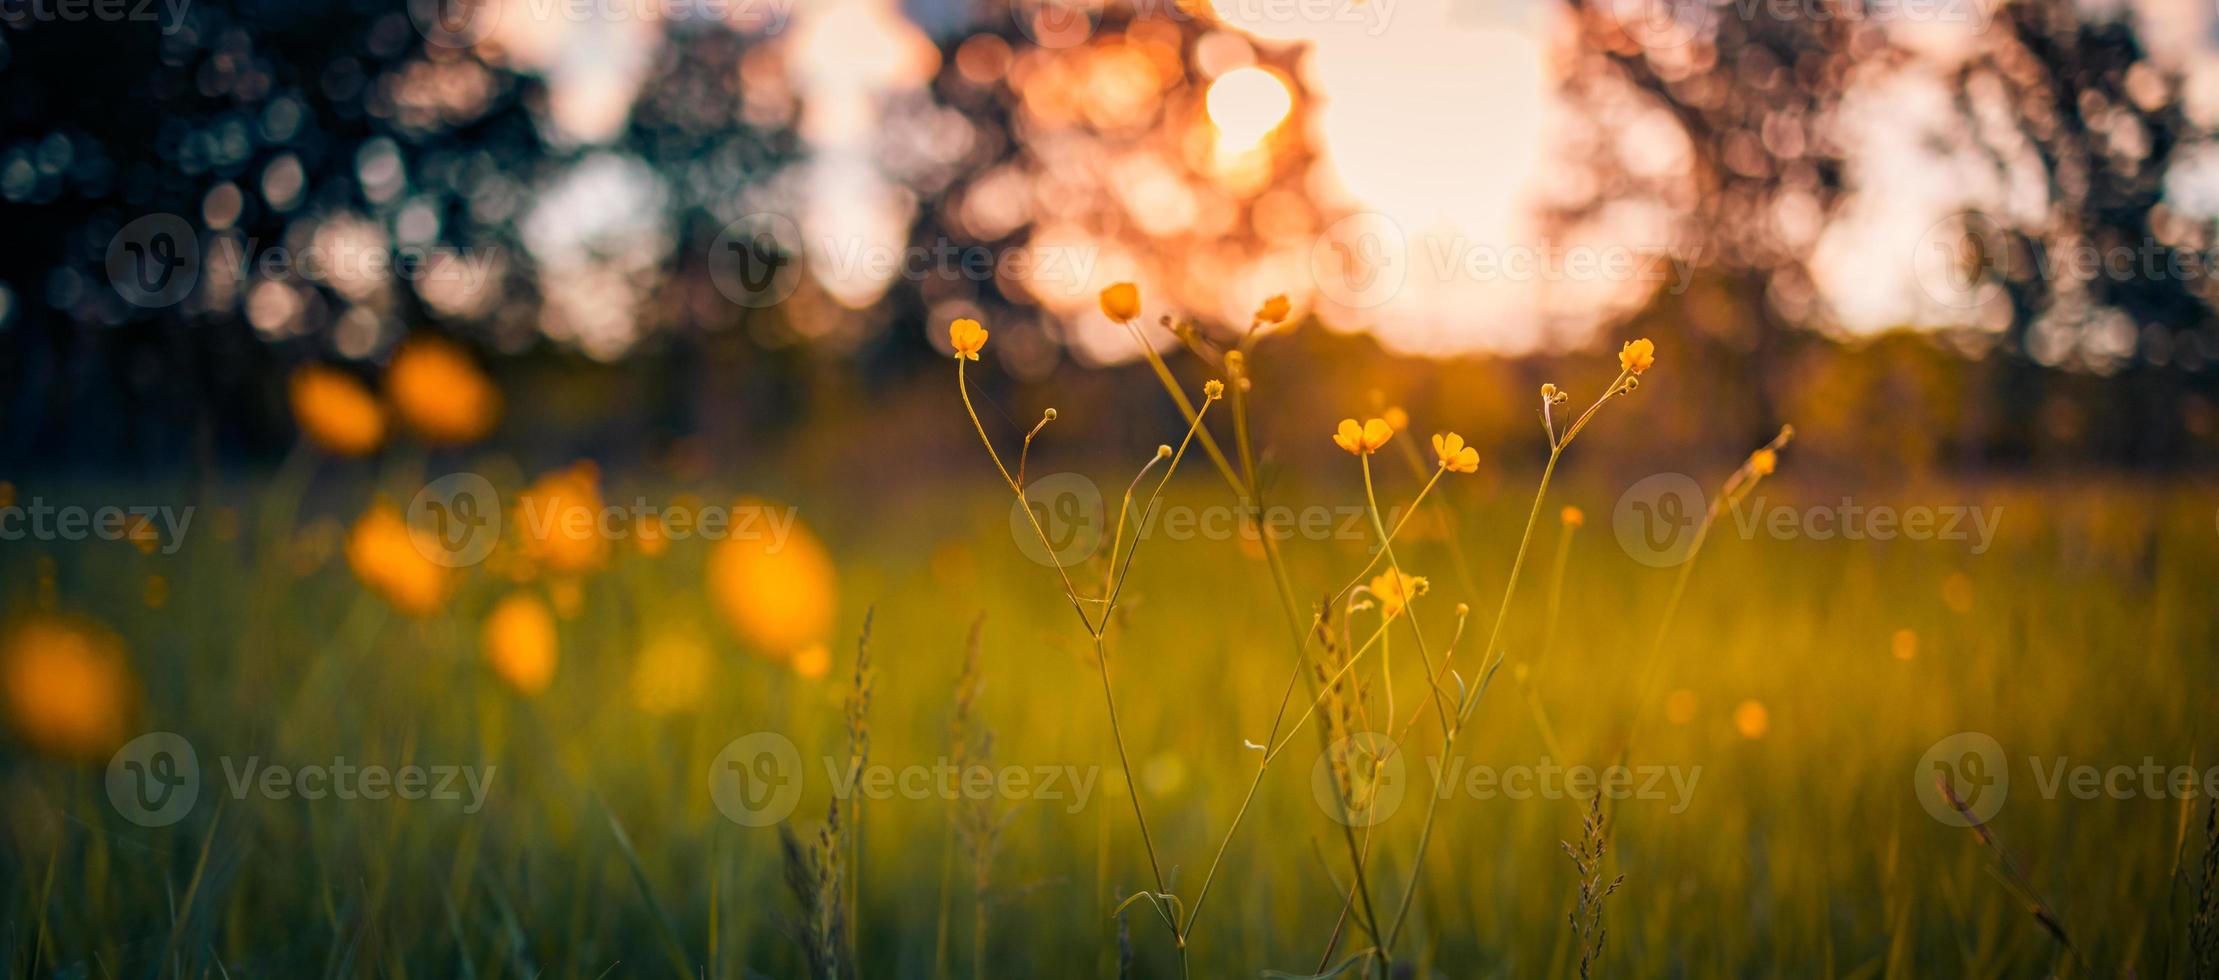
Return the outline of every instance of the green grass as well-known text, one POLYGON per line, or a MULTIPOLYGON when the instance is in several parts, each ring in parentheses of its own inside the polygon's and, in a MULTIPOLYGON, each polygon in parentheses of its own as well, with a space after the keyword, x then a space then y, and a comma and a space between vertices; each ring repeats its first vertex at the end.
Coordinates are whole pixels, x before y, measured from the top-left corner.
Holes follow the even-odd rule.
MULTIPOLYGON (((1089 645, 1050 571, 1019 555, 991 471, 911 490, 897 511, 800 501, 840 561, 842 630, 829 676, 809 681, 727 639, 703 594, 701 542, 649 559, 621 549, 561 627, 562 663, 552 690, 526 701, 498 685, 477 656, 477 623, 509 586, 481 571, 431 620, 396 617, 297 531, 258 541, 253 510, 230 541, 210 529, 170 557, 115 544, 7 544, 0 561, 8 609, 86 612, 125 636, 146 699, 142 729, 185 733, 206 770, 199 805, 174 827, 142 829, 108 805, 100 767, 46 759, 1 742, 0 958, 12 976, 803 976, 797 906, 782 884, 777 832, 726 821, 710 801, 709 763, 731 738, 770 729, 799 743, 808 783, 793 820, 806 839, 831 792, 820 758, 848 753, 840 707, 864 609, 875 606, 872 760, 929 767, 950 753, 949 721, 969 623, 985 613, 977 720, 993 729, 996 764, 1099 769, 1085 808, 1044 799, 1010 805, 993 869, 987 949, 973 949, 968 878, 948 875, 956 803, 904 798, 865 801, 856 936, 864 977, 933 977, 943 933, 950 976, 1114 975, 1120 900, 1151 882, 1110 744, 1089 645), (292 765, 349 761, 497 766, 488 804, 230 798, 219 757, 292 765), (718 663, 695 711, 651 717, 628 694, 634 655, 656 631, 687 628, 712 639, 718 663), (160 610, 140 601, 152 573, 172 592, 160 610)), ((2171 875, 2183 849, 2181 800, 2040 799, 2025 756, 2098 764, 2219 764, 2208 718, 2219 629, 2209 598, 2219 564, 2208 490, 2190 486, 1924 484, 1857 498, 1859 503, 2001 504, 2002 530, 1986 555, 1956 543, 1713 537, 1665 648, 1664 688, 1692 691, 1699 709, 1684 725, 1650 710, 1629 761, 1702 769, 1683 813, 1652 799, 1614 803, 1607 870, 1628 880, 1608 904, 1600 976, 2183 976, 2189 910, 2171 875), (1931 819, 1914 795, 1913 768, 1929 744, 1964 729, 1991 733, 2011 755, 2011 799, 1992 823, 2087 959, 2076 966, 2007 890, 1972 832, 1931 819), (1760 739, 1736 732, 1734 706, 1761 701, 1770 726, 1760 739), (1897 629, 1916 631, 1916 657, 1890 655, 1897 629)), ((1110 646, 1120 711, 1169 887, 1189 900, 1251 776, 1290 658, 1268 572, 1234 541, 1151 541, 1142 548, 1110 646)), ((1611 537, 1610 508, 1627 481, 1576 472, 1553 492, 1504 641, 1513 664, 1536 657, 1558 504, 1583 505, 1553 651, 1522 687, 1506 667, 1458 743, 1469 765, 1537 765, 1548 752, 1533 705, 1546 715, 1567 762, 1606 766, 1624 751, 1642 658, 1674 573, 1631 562, 1611 537)), ((1398 959, 1431 976, 1562 976, 1570 972, 1574 869, 1557 844, 1580 835, 1580 799, 1446 800, 1398 959)), ((1221 977, 1314 969, 1340 907, 1348 850, 1310 788, 1318 738, 1307 728, 1271 771, 1194 931, 1193 975, 1221 977)), ((1469 679, 1529 503, 1531 472, 1450 485, 1472 581, 1422 528, 1396 546, 1405 566, 1434 583, 1417 607, 1437 657, 1458 601, 1475 610, 1457 659, 1469 679)), ((1422 818, 1422 766, 1412 765, 1409 800, 1373 832, 1373 888, 1399 894, 1422 818)), ((1338 586, 1364 561, 1361 542, 1292 541, 1289 562, 1306 599, 1338 586)), ((1177 976, 1178 961, 1155 914, 1135 904, 1129 925, 1137 976, 1177 976)), ((1400 712, 1424 711, 1415 652, 1400 634, 1393 650, 1400 712)), ((1831 503, 1843 489, 1795 475, 1792 455, 1767 497, 1831 503)), ((1218 503, 1207 468, 1189 468, 1173 491, 1180 502, 1218 503)), ((1360 487, 1299 487, 1300 503, 1357 501, 1360 487)), ((2188 869, 2202 854, 2200 798, 2186 805, 2188 869)), ((1440 731, 1423 724, 1410 751, 1430 755, 1440 731)), ((1416 488, 1389 477, 1381 494, 1399 501, 1416 488)), ((329 489, 338 512, 366 494, 329 489)))

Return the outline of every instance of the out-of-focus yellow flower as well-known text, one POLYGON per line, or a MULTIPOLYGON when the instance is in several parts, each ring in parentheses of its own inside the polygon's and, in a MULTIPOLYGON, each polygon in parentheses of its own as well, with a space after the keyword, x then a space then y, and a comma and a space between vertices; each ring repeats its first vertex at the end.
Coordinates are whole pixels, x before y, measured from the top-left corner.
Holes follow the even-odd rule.
POLYGON ((1645 337, 1625 343, 1619 355, 1622 370, 1630 374, 1639 375, 1652 366, 1655 360, 1655 344, 1645 337))
POLYGON ((326 452, 341 456, 360 456, 375 451, 386 437, 385 413, 373 395, 357 378, 341 370, 323 365, 308 365, 294 371, 288 382, 289 398, 296 423, 307 440, 326 452))
POLYGON ((1912 630, 1905 628, 1896 630, 1891 637, 1891 652, 1895 659, 1908 661, 1916 658, 1918 647, 1918 635, 1912 630))
POLYGON ((821 542, 785 508, 762 501, 744 500, 734 506, 733 533, 711 550, 706 579, 711 598, 737 637, 761 652, 783 659, 830 640, 837 603, 837 581, 833 562, 821 542), (743 515, 751 511, 758 516, 742 528, 743 515))
POLYGON ((535 594, 518 590, 503 598, 490 613, 481 630, 481 646, 483 654, 499 677, 522 694, 535 695, 544 691, 550 684, 558 662, 557 632, 554 620, 546 605, 535 594))
POLYGON ((1354 418, 1342 420, 1333 437, 1335 443, 1347 452, 1358 455, 1366 455, 1376 451, 1390 440, 1395 430, 1384 419, 1374 418, 1359 424, 1354 418))
POLYGON ((398 610, 411 616, 424 617, 438 610, 447 597, 452 580, 451 569, 426 557, 439 547, 436 541, 416 539, 420 532, 408 525, 398 508, 381 498, 358 519, 347 539, 346 557, 357 578, 398 610))
POLYGON ((989 333, 976 319, 966 318, 959 318, 952 321, 949 328, 950 341, 957 358, 978 361, 980 351, 987 342, 989 333))
POLYGON ((690 709, 698 703, 702 691, 707 688, 711 680, 712 660, 706 645, 689 631, 668 631, 654 636, 643 646, 632 676, 632 694, 636 705, 652 714, 663 715, 690 709))
POLYGON ((1424 577, 1411 575, 1391 569, 1371 580, 1369 588, 1380 604, 1383 617, 1390 619, 1400 615, 1414 598, 1428 591, 1430 582, 1424 577))
POLYGON ((1383 410, 1381 417, 1394 432, 1400 432, 1407 428, 1409 421, 1408 413, 1401 406, 1389 406, 1383 410))
POLYGON ((1260 322, 1277 324, 1284 321, 1291 313, 1291 305, 1286 295, 1280 293, 1265 300, 1255 314, 1255 319, 1260 322))
POLYGON ((1584 526, 1584 513, 1577 506, 1567 506, 1562 509, 1560 516, 1563 525, 1572 528, 1578 528, 1584 526))
POLYGON ((1120 282, 1105 288, 1100 294, 1100 305, 1105 314, 1113 320, 1124 322, 1131 321, 1140 315, 1140 297, 1136 286, 1129 282, 1120 282))
POLYGON ((823 644, 815 644, 796 653, 792 660, 792 667, 796 674, 806 679, 820 679, 828 673, 831 665, 831 656, 829 648, 823 644))
POLYGON ((90 622, 42 614, 13 626, 0 641, 0 689, 4 689, 7 724, 30 746, 55 756, 78 761, 97 761, 122 745, 137 707, 137 693, 121 641, 112 632, 90 622))
POLYGON ((1744 700, 1736 708, 1733 715, 1734 725, 1738 733, 1746 739, 1761 739, 1769 731, 1769 715, 1767 709, 1761 702, 1754 700, 1744 700))
POLYGON ((1776 453, 1770 449, 1760 449, 1751 455, 1749 461, 1752 471, 1758 475, 1769 475, 1775 472, 1777 461, 1776 453))
POLYGON ((1223 397, 1225 389, 1224 383, 1220 380, 1213 379, 1206 382, 1203 389, 1206 398, 1210 400, 1216 400, 1223 397))
POLYGON ((500 418, 502 403, 500 393, 464 350, 452 342, 422 334, 405 342, 392 358, 387 375, 387 390, 401 419, 422 438, 434 444, 455 445, 471 443, 483 437, 500 418))
POLYGON ((1667 719, 1676 725, 1684 725, 1693 720, 1697 713, 1699 705, 1698 697, 1691 689, 1677 689, 1670 693, 1666 700, 1667 719))
POLYGON ((607 530, 601 524, 606 511, 598 487, 598 469, 592 462, 581 460, 566 468, 546 473, 519 495, 514 515, 526 556, 552 571, 572 573, 600 567, 609 549, 607 530))
POLYGON ((1469 447, 1458 433, 1436 433, 1432 438, 1431 443, 1441 466, 1451 472, 1468 473, 1477 472, 1479 456, 1475 448, 1469 447))

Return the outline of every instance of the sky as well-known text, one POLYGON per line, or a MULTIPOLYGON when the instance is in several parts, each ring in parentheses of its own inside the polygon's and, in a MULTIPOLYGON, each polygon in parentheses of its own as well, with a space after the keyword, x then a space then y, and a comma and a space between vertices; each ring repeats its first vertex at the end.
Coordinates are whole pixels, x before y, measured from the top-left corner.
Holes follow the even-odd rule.
MULTIPOLYGON (((1685 279, 1665 260, 1686 255, 1666 216, 1624 206, 1589 241, 1543 243, 1532 207, 1552 180, 1561 127, 1586 124, 1559 103, 1547 53, 1562 10, 1539 0, 1212 0, 1217 27, 1200 46, 1219 158, 1232 159, 1280 126, 1300 126, 1319 156, 1303 187, 1338 222, 1271 246, 1228 275, 1220 307, 1199 312, 1230 318, 1276 290, 1336 328, 1373 330, 1391 348, 1410 352, 1515 351, 1580 342, 1612 316, 1685 279), (1298 80, 1257 62, 1292 63, 1298 80)), ((915 199, 881 157, 893 105, 912 105, 939 67, 931 35, 961 33, 968 11, 949 0, 704 0, 683 9, 663 0, 600 3, 589 20, 531 15, 550 0, 498 0, 508 5, 479 51, 545 77, 553 93, 546 125, 561 139, 587 148, 617 133, 654 58, 672 9, 717 17, 782 46, 780 83, 799 96, 807 155, 796 211, 814 275, 839 306, 865 308, 891 286, 891 276, 841 262, 820 242, 866 242, 897 249, 915 215, 915 199)), ((2020 214, 2041 208, 2025 181, 1999 180, 1955 131, 1944 81, 1993 18, 1992 0, 1904 0, 1888 30, 1920 60, 1857 93, 1844 116, 1854 193, 1816 242, 1814 270, 1829 330, 1856 335, 1904 325, 2000 325, 1999 298, 1955 288, 1948 271, 1955 215, 1974 208, 2020 214)), ((560 270, 545 330, 612 357, 633 342, 627 304, 640 299, 629 273, 658 260, 665 229, 637 227, 660 192, 650 170, 589 152, 572 173, 543 189, 526 231, 535 259, 560 270)), ((2203 121, 2219 120, 2219 60, 2210 41, 2212 12, 2189 0, 2143 0, 2135 9, 2162 61, 2186 73, 2191 111, 2203 121)), ((1666 123, 1635 120, 1616 136, 1662 173, 1684 165, 1685 147, 1666 123)), ((1137 268, 1114 254, 1042 301, 1059 315, 1084 318, 1094 290, 1137 268)), ((2219 156, 2177 172, 2171 186, 2184 211, 2219 214, 2219 156)), ((1023 25, 1049 47, 1079 39, 1052 33, 1058 20, 1037 18, 1023 25)), ((1731 16, 1741 5, 1676 11, 1678 16, 1731 16)), ((1133 353, 1106 346, 1083 354, 1104 361, 1133 353)), ((1187 18, 1171 0, 1139 0, 1187 18)))

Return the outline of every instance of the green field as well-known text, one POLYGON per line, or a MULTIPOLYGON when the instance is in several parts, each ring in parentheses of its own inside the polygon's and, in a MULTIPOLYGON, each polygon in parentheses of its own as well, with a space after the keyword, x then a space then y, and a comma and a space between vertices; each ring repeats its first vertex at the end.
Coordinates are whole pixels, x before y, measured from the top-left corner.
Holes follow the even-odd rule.
MULTIPOLYGON (((856 845, 852 937, 862 977, 1116 975, 1122 899, 1153 883, 1109 732, 1090 645, 1051 569, 1023 557, 989 471, 979 482, 931 487, 892 512, 800 507, 834 553, 840 599, 829 673, 813 680, 731 638, 704 589, 707 543, 685 540, 652 558, 622 546, 577 585, 551 687, 527 698, 499 684, 479 654, 480 620, 516 583, 473 569, 435 615, 402 617, 355 581, 326 521, 287 515, 283 485, 257 484, 203 509, 206 530, 172 556, 115 543, 12 544, 1 556, 11 609, 90 615, 120 636, 144 698, 131 731, 175 731, 191 741, 204 774, 197 804, 172 826, 140 827, 110 802, 100 760, 70 761, 7 742, 4 957, 12 974, 48 976, 803 976, 811 920, 784 883, 778 831, 727 821, 711 799, 710 763, 731 739, 777 731, 798 745, 803 792, 789 820, 809 848, 850 751, 843 713, 866 609, 872 610, 868 761, 894 770, 841 819, 856 845), (358 765, 490 768, 482 799, 305 799, 238 782, 246 766, 310 767, 342 758, 358 765), (1029 784, 978 802, 944 779, 969 625, 983 614, 972 725, 992 729, 991 766, 1020 768, 1029 784), (709 654, 693 700, 640 694, 641 652, 677 634, 709 654), (979 826, 996 828, 978 895, 979 826)), ((1545 788, 1547 766, 1635 766, 1660 788, 1608 803, 1606 937, 1596 976, 2186 976, 2209 799, 2041 792, 2053 765, 2210 766, 2215 620, 2207 603, 2219 563, 2209 493, 2197 487, 1927 483, 1856 497, 1860 505, 2001 507, 1991 548, 1950 540, 1875 542, 1716 531, 1696 563, 1645 712, 1640 670, 1676 571, 1634 562, 1612 535, 1612 504, 1629 481, 1575 475, 1553 489, 1502 644, 1509 656, 1455 746, 1457 773, 1421 868, 1412 867, 1440 737, 1407 634, 1357 664, 1370 692, 1359 719, 1386 730, 1382 666, 1393 670, 1396 732, 1408 721, 1406 799, 1368 831, 1342 829, 1314 789, 1316 722, 1284 741, 1192 927, 1187 969, 1201 977, 1313 972, 1343 912, 1352 846, 1368 854, 1366 891, 1390 908, 1413 872, 1422 878, 1393 956, 1422 975, 1532 977, 1574 973, 1575 869, 1558 842, 1579 840, 1586 802, 1545 788), (1960 730, 1988 733, 2008 751, 2011 796, 1989 825, 2078 952, 2069 952, 2028 909, 1994 849, 1922 808, 1913 774, 1929 745, 1960 730), (1564 503, 1590 515, 1569 542, 1560 593, 1550 586, 1564 503)), ((1143 544, 1108 638, 1111 674, 1145 815, 1171 890, 1189 904, 1251 780, 1292 660, 1290 630, 1259 548, 1199 534, 1143 544)), ((1415 607, 1433 658, 1448 644, 1459 602, 1474 610, 1453 662, 1470 678, 1530 500, 1515 469, 1488 489, 1450 484, 1457 552, 1431 512, 1397 539, 1400 561, 1433 583, 1415 607)), ((1297 536, 1284 549, 1297 588, 1321 596, 1362 567, 1367 542, 1297 536)), ((1176 976, 1181 964, 1163 920, 1144 899, 1125 907, 1132 976, 1176 976)), ((1832 507, 1842 488, 1796 477, 1791 454, 1765 501, 1832 507)), ((1183 470, 1167 501, 1208 508, 1228 498, 1207 468, 1183 470)), ((1328 484, 1286 494, 1298 504, 1345 505, 1350 487, 1328 484)), ((1339 929, 1334 960, 1367 946, 1359 912, 1339 929)), ((1398 472, 1381 494, 1404 500, 1414 488, 1398 472)), ((1377 611, 1356 613, 1355 636, 1377 628, 1377 611)))

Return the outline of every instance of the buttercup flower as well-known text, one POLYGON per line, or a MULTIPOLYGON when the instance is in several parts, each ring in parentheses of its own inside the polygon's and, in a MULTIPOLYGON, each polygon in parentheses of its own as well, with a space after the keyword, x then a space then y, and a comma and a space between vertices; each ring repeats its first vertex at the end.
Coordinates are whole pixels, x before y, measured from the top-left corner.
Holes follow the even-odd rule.
POLYGON ((1777 461, 1776 453, 1770 449, 1760 449, 1751 455, 1749 461, 1752 471, 1758 475, 1769 475, 1775 472, 1777 461))
POLYGON ((1573 506, 1565 506, 1562 511, 1560 517, 1564 526, 1572 528, 1582 527, 1584 523, 1584 515, 1580 508, 1573 506))
POLYGON ((1479 456, 1475 448, 1468 446, 1459 434, 1451 433, 1434 434, 1431 443, 1442 467, 1452 472, 1471 473, 1476 472, 1479 456))
POLYGON ((1655 362, 1655 345, 1647 337, 1625 343, 1619 355, 1622 370, 1633 375, 1638 375, 1646 371, 1655 362))
POLYGON ((520 531, 524 553, 536 563, 559 573, 573 573, 599 567, 609 551, 609 542, 602 525, 604 506, 598 487, 598 469, 591 461, 580 461, 567 468, 545 474, 520 494, 513 518, 520 531))
POLYGON ((1129 282, 1120 282, 1105 288, 1100 294, 1100 305, 1105 314, 1113 320, 1121 322, 1129 322, 1140 315, 1140 297, 1136 286, 1129 282))
POLYGON ((979 360, 979 352, 988 340, 989 333, 977 320, 969 318, 959 318, 951 322, 949 329, 950 342, 958 359, 979 360))
POLYGON ((453 445, 475 442, 489 432, 501 414, 500 393, 460 346, 434 336, 420 336, 406 342, 393 357, 387 373, 387 389, 401 420, 425 440, 434 444, 453 445))
POLYGON ((322 365, 309 365, 296 370, 289 379, 288 388, 293 415, 304 437, 320 449, 338 456, 361 456, 376 450, 386 435, 386 420, 383 410, 368 389, 350 373, 322 365))
POLYGON ((96 761, 125 742, 137 704, 137 691, 120 639, 106 629, 87 622, 40 613, 10 629, 0 644, 0 699, 8 726, 31 747, 60 758, 96 761))
POLYGON ((1407 607, 1410 600, 1429 591, 1429 582, 1425 577, 1410 575, 1390 569, 1370 582, 1370 590, 1379 601, 1383 617, 1391 619, 1401 614, 1407 607))
POLYGON ((1284 321, 1290 313, 1291 307, 1288 299, 1283 293, 1266 299, 1257 310, 1254 318, 1260 322, 1277 324, 1284 321))
POLYGON ((1368 455, 1386 444, 1392 437, 1394 430, 1385 419, 1374 418, 1359 424, 1354 418, 1342 420, 1332 438, 1338 446, 1351 454, 1368 455))
POLYGON ((732 533, 712 550, 706 568, 709 596, 735 634, 753 649, 779 660, 788 660, 811 647, 830 641, 837 609, 837 574, 829 552, 813 532, 795 518, 791 509, 759 500, 742 500, 733 507, 735 522, 752 513, 745 533, 732 533))
POLYGON ((408 524, 398 509, 388 501, 380 500, 363 513, 349 534, 345 548, 347 560, 359 580, 403 614, 423 618, 441 607, 452 583, 451 569, 426 557, 442 547, 436 540, 418 540, 419 531, 408 524))
POLYGON ((529 591, 517 591, 501 600, 488 617, 481 631, 481 648, 486 659, 500 678, 522 694, 535 695, 544 691, 552 680, 558 659, 556 624, 546 605, 529 591))

